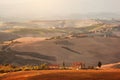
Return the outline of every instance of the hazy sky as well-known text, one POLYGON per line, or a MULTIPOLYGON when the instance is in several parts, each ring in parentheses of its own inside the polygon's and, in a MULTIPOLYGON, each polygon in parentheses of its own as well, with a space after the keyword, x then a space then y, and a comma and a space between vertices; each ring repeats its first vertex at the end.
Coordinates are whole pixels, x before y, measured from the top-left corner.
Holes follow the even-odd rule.
POLYGON ((120 13, 120 0, 0 0, 0 16, 3 17, 15 17, 32 18, 50 18, 52 16, 59 16, 75 14, 93 13, 109 12, 110 13, 120 13))

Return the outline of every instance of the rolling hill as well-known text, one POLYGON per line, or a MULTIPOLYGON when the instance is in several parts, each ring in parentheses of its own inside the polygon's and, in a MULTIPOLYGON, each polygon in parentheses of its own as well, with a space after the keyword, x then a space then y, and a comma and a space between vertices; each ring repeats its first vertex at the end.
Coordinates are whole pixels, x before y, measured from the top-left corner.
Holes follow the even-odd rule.
POLYGON ((0 44, 0 63, 3 64, 7 63, 19 65, 33 64, 31 65, 44 63, 57 64, 62 64, 63 60, 66 64, 67 65, 71 65, 71 63, 76 62, 82 62, 86 63, 87 67, 92 65, 97 66, 97 62, 101 60, 103 64, 108 64, 113 63, 120 62, 120 49, 119 51, 120 45, 119 43, 120 39, 120 26, 118 21, 111 21, 105 20, 107 21, 101 20, 55 20, 51 21, 33 21, 21 23, 17 22, 13 22, 3 23, 0 27, 0 40, 3 44, 0 44), (12 44, 5 45, 6 41, 7 41, 12 44), (13 40, 11 41, 8 40, 13 40))
POLYGON ((102 35, 113 36, 120 37, 119 33, 120 31, 120 26, 119 21, 113 20, 97 20, 87 19, 89 20, 85 19, 87 20, 45 20, 47 21, 43 20, 37 20, 26 22, 8 22, 0 23, 1 24, 0 27, 0 32, 3 32, 8 34, 12 34, 22 37, 52 37, 64 35, 64 36, 74 34, 78 33, 76 34, 86 33, 84 34, 91 32, 94 34, 92 35, 96 35, 100 36, 102 35))
POLYGON ((20 42, 18 43, 14 43, 14 45, 10 46, 11 51, 10 49, 8 52, 1 52, 0 57, 0 63, 8 63, 21 65, 30 64, 38 64, 46 62, 47 63, 58 64, 62 64, 63 61, 65 61, 66 65, 69 65, 74 62, 85 62, 87 66, 93 65, 96 66, 98 61, 102 61, 103 64, 106 64, 118 62, 120 61, 120 53, 119 49, 120 47, 120 43, 119 45, 120 38, 116 38, 110 37, 109 38, 99 37, 89 38, 91 37, 81 38, 74 38, 74 37, 71 39, 58 39, 46 40, 42 40, 42 41, 36 38, 29 38, 29 42, 25 37, 25 42, 23 38, 14 40, 15 41, 20 42))

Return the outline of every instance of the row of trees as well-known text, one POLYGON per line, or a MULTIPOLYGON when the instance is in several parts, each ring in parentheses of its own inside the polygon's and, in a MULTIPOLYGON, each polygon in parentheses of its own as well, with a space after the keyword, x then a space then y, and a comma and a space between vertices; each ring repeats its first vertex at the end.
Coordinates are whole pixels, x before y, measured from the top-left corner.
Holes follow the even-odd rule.
POLYGON ((47 64, 36 65, 34 66, 29 65, 21 66, 17 66, 9 64, 2 64, 4 65, 0 65, 0 73, 14 72, 19 71, 23 71, 36 70, 44 70, 48 69, 48 68, 47 64))
MULTIPOLYGON (((16 66, 8 64, 3 64, 5 65, 0 65, 0 73, 12 72, 21 71, 35 70, 48 70, 49 69, 49 65, 45 64, 37 65, 33 66, 29 65, 23 66, 16 66)), ((63 62, 62 65, 61 69, 68 69, 66 67, 66 66, 65 62, 63 62)), ((102 64, 102 62, 100 60, 98 63, 98 67, 101 68, 102 64)), ((60 69, 59 67, 58 65, 58 69, 60 69)), ((57 68, 56 67, 56 69, 57 69, 57 68)))
MULTIPOLYGON (((78 65, 74 65, 80 67, 82 69, 86 68, 85 67, 85 63, 81 63, 80 65, 78 62, 78 65)), ((100 62, 99 60, 97 64, 98 68, 101 68, 102 64, 101 60, 100 62)), ((62 65, 63 69, 67 68, 66 67, 65 63, 64 61, 62 65)), ((94 66, 88 66, 89 69, 94 69, 94 66)))

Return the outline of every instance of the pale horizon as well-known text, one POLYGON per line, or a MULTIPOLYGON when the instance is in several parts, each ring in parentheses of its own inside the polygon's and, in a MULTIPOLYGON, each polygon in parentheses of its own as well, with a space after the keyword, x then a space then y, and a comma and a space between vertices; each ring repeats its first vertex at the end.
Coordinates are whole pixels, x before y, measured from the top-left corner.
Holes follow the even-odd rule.
POLYGON ((80 18, 86 15, 88 16, 86 18, 92 15, 94 17, 93 15, 100 14, 107 13, 111 15, 113 15, 113 19, 114 17, 113 13, 114 15, 115 13, 115 17, 120 14, 120 0, 9 0, 11 1, 5 0, 0 0, 0 17, 3 18, 14 19, 12 20, 21 19, 31 20, 38 19, 69 19, 76 19, 76 17, 80 16, 80 18))

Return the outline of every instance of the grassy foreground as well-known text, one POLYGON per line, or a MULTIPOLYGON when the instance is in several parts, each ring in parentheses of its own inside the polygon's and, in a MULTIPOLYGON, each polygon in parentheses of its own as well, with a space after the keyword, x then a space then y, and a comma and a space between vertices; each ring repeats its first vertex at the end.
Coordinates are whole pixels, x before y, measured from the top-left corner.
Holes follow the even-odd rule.
POLYGON ((120 80, 120 70, 41 70, 37 71, 29 71, 13 72, 4 74, 0 74, 0 80, 120 80))

